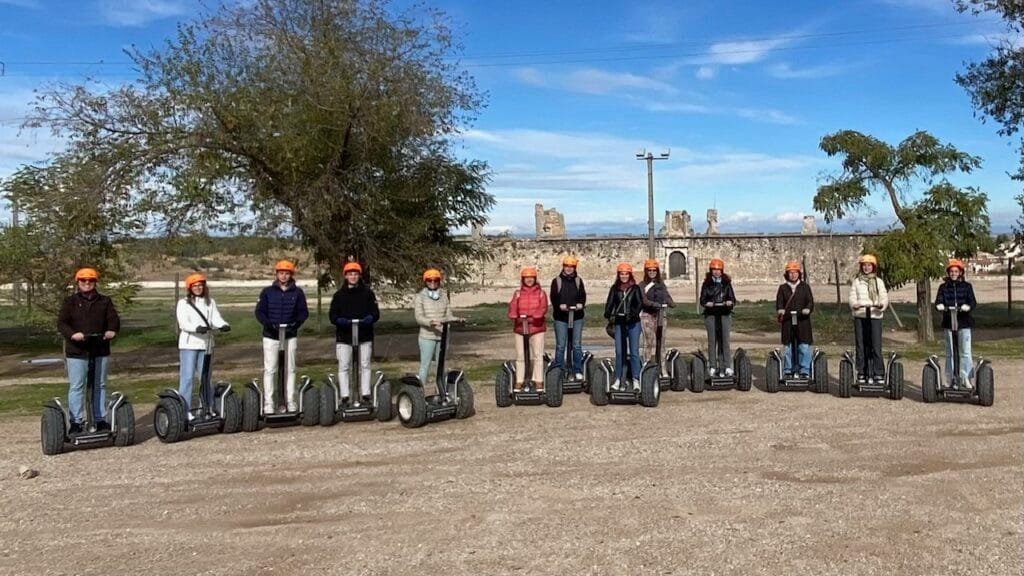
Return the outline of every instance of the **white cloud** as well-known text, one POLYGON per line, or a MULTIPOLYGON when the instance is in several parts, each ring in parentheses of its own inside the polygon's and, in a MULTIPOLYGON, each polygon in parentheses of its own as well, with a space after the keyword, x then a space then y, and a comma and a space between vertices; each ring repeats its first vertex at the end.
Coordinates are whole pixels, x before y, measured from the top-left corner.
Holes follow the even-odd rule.
POLYGON ((740 108, 735 110, 735 114, 741 117, 772 124, 790 125, 799 123, 796 118, 779 110, 769 109, 740 108))
POLYGON ((23 164, 39 162, 46 159, 48 155, 63 148, 63 141, 54 137, 46 130, 24 130, 20 127, 29 111, 35 96, 31 89, 14 88, 9 91, 0 91, 0 179, 8 176, 23 164))
POLYGON ((762 40, 721 42, 711 45, 703 61, 708 63, 732 65, 753 63, 764 59, 772 51, 790 44, 792 39, 785 37, 780 37, 762 40))
POLYGON ((1024 48, 1024 34, 1010 34, 1003 32, 983 34, 976 34, 960 37, 955 40, 955 44, 974 45, 981 45, 989 47, 995 47, 1007 44, 1014 49, 1019 49, 1024 48))
POLYGON ((773 77, 783 79, 815 79, 836 76, 844 73, 850 67, 831 64, 820 65, 801 68, 794 68, 787 63, 778 63, 767 68, 767 72, 773 77))
POLYGON ((669 102, 646 102, 643 107, 647 110, 653 112, 673 112, 703 114, 710 114, 714 113, 714 109, 704 105, 677 101, 669 102))
POLYGON ((153 21, 168 18, 181 16, 189 12, 189 4, 183 0, 99 0, 98 7, 101 16, 107 23, 117 26, 136 27, 145 25, 153 21))
POLYGON ((716 69, 711 66, 701 66, 696 70, 695 76, 697 79, 704 80, 710 79, 715 77, 716 73, 716 69))
POLYGON ((644 93, 674 94, 679 91, 670 84, 650 77, 628 72, 615 72, 593 68, 580 68, 567 73, 559 71, 546 74, 535 68, 526 67, 513 70, 513 77, 525 84, 534 86, 551 87, 569 92, 600 95, 609 94, 626 95, 644 93))
POLYGON ((42 7, 39 0, 0 0, 0 5, 9 5, 22 8, 38 9, 42 7))
POLYGON ((779 222, 802 222, 803 218, 805 214, 801 212, 795 212, 792 211, 788 212, 784 212, 775 214, 774 219, 779 222))
POLYGON ((513 77, 526 84, 536 86, 545 86, 547 83, 543 75, 538 69, 531 67, 521 67, 512 70, 513 77))

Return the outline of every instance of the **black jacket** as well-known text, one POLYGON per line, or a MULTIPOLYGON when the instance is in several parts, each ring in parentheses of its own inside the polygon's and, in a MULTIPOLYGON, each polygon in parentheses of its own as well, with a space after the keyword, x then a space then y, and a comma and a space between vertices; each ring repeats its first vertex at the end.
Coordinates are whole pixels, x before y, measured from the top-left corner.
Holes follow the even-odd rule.
POLYGON ((789 284, 784 282, 778 288, 776 299, 776 310, 784 310, 781 320, 781 341, 785 346, 791 343, 792 318, 790 312, 797 311, 797 337, 798 343, 813 344, 813 336, 810 315, 804 315, 800 312, 805 309, 813 313, 814 307, 813 295, 810 286, 801 280, 796 286, 795 295, 789 284))
POLYGON ((58 330, 65 339, 65 356, 72 358, 87 358, 91 347, 95 356, 100 357, 110 356, 110 341, 106 340, 96 341, 76 342, 70 339, 74 333, 80 332, 86 335, 93 334, 100 334, 107 331, 120 332, 120 318, 111 299, 95 291, 90 291, 91 297, 78 292, 66 298, 58 314, 57 325, 58 330))
POLYGON ((611 320, 617 324, 632 324, 639 321, 640 312, 642 308, 642 300, 641 291, 639 285, 634 284, 625 292, 619 289, 617 282, 611 286, 606 302, 604 316, 607 319, 611 320), (624 318, 617 315, 624 312, 624 318))
POLYGON ((641 286, 643 305, 643 311, 649 314, 657 314, 662 304, 666 304, 671 307, 676 306, 664 282, 644 282, 641 286))
POLYGON ((730 301, 735 305, 736 299, 731 280, 728 276, 723 276, 721 282, 717 283, 710 278, 706 277, 702 284, 699 300, 700 304, 703 308, 703 315, 707 316, 716 315, 727 315, 732 313, 733 307, 717 306, 708 306, 712 303, 722 303, 730 301))
POLYGON ((974 328, 973 311, 977 305, 974 292, 971 283, 963 280, 954 281, 947 278, 938 288, 934 304, 944 304, 946 308, 942 316, 942 328, 951 330, 951 311, 956 308, 958 328, 974 328), (959 311, 959 307, 964 304, 970 305, 971 310, 967 312, 959 311))
MULTIPOLYGON (((581 278, 575 274, 568 276, 561 274, 553 280, 549 291, 554 320, 568 322, 568 312, 560 309, 561 304, 568 306, 580 305, 585 306, 587 298, 585 286, 581 278), (559 289, 559 283, 561 283, 561 289, 559 289)), ((574 318, 578 320, 584 318, 586 312, 582 308, 575 311, 574 318)))
POLYGON ((380 310, 373 291, 362 281, 352 287, 346 283, 335 292, 331 302, 329 314, 330 321, 336 326, 336 342, 352 345, 351 335, 352 331, 352 325, 338 325, 338 318, 355 319, 361 320, 367 316, 372 316, 373 323, 367 324, 360 322, 358 327, 360 343, 373 341, 374 335, 373 326, 380 318, 380 310))

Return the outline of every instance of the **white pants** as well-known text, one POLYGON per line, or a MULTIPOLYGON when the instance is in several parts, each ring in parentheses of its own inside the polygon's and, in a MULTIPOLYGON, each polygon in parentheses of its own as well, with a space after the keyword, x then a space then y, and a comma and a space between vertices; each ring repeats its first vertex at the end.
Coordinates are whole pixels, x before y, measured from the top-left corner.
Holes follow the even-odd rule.
MULTIPOLYGON (((275 408, 275 397, 274 392, 276 387, 278 370, 278 363, 279 341, 263 337, 264 367, 263 383, 264 387, 264 409, 268 412, 273 412, 275 408)), ((298 410, 295 393, 297 338, 287 338, 286 343, 286 395, 287 409, 290 413, 298 410)))
MULTIPOLYGON (((339 365, 337 374, 342 398, 350 398, 350 371, 352 363, 353 347, 347 344, 336 343, 336 355, 339 365)), ((371 375, 370 370, 370 364, 372 353, 372 342, 364 342, 359 344, 359 384, 361 396, 369 396, 371 375)))

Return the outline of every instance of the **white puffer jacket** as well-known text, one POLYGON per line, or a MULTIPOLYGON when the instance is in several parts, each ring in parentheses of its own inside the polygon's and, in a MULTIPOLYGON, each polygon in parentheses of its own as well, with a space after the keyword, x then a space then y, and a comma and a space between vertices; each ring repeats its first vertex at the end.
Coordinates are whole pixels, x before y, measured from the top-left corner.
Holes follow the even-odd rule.
POLYGON ((196 332, 198 327, 207 325, 200 316, 200 312, 206 318, 211 330, 218 329, 228 324, 220 314, 214 300, 210 298, 209 305, 204 298, 196 298, 194 302, 195 308, 189 304, 186 298, 182 298, 177 304, 176 311, 177 322, 180 330, 178 345, 179 349, 192 350, 205 350, 211 334, 200 334, 196 332))
POLYGON ((886 287, 884 281, 876 275, 873 279, 858 275, 851 282, 848 300, 851 309, 855 318, 865 318, 865 311, 862 306, 879 306, 870 310, 872 319, 883 319, 885 309, 888 307, 889 302, 886 287), (875 282, 877 289, 877 301, 872 301, 869 295, 869 281, 875 282))

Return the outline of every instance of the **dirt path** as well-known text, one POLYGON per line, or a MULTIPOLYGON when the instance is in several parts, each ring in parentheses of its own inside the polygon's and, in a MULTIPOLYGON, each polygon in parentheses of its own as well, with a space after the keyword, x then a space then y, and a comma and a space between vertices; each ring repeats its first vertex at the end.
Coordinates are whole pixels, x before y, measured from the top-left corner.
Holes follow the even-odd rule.
MULTIPOLYGON (((629 406, 593 407, 584 396, 569 396, 561 409, 534 407, 495 408, 491 387, 477 387, 477 416, 406 431, 396 422, 266 430, 257 433, 206 437, 168 446, 150 438, 148 408, 138 407, 142 443, 126 449, 107 448, 41 457, 36 417, 0 421, 0 494, 0 574, 171 574, 626 574, 1021 575, 1022 503, 1024 499, 1024 359, 999 363, 995 407, 920 403, 913 391, 902 401, 795 393, 770 395, 762 392, 667 393, 656 410, 629 406), (40 477, 27 481, 16 477, 19 464, 39 469, 40 477)), ((907 369, 913 385, 921 371, 907 369)))

